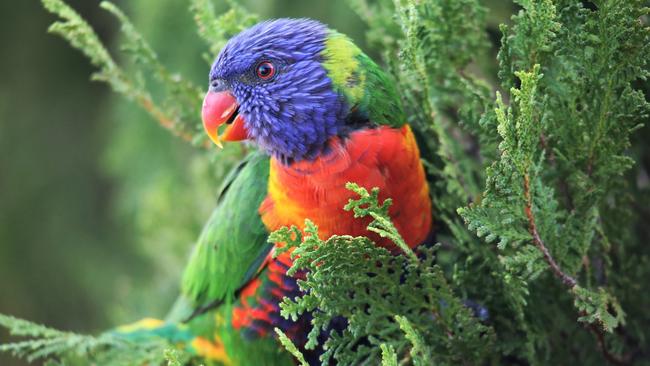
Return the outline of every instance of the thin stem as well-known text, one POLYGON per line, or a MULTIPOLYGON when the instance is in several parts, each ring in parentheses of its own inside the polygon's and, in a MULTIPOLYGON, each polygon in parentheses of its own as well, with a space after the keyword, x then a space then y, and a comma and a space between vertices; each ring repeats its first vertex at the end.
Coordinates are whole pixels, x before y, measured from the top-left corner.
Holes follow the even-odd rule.
POLYGON ((525 212, 528 219, 529 226, 529 230, 536 246, 542 252, 545 259, 551 268, 554 274, 570 289, 572 289, 576 286, 577 282, 573 277, 563 272, 557 263, 551 255, 547 247, 538 232, 535 219, 532 210, 532 199, 530 191, 530 182, 528 174, 524 174, 524 193, 526 200, 525 212))
MULTIPOLYGON (((549 265, 552 271, 555 275, 570 291, 573 295, 573 290, 577 285, 576 279, 564 272, 553 258, 544 242, 538 232, 536 222, 532 210, 532 196, 530 190, 530 180, 528 174, 524 174, 524 194, 526 202, 525 205, 525 212, 528 219, 530 233, 533 237, 534 244, 543 254, 545 260, 549 265)), ((611 363, 617 365, 625 365, 630 364, 631 356, 627 355, 620 357, 609 352, 606 345, 602 328, 598 324, 592 323, 587 327, 595 336, 597 341, 598 347, 601 351, 604 357, 611 363)))
MULTIPOLYGON (((162 126, 176 136, 187 142, 193 142, 193 136, 189 133, 175 128, 175 122, 170 118, 159 108, 155 104, 149 95, 142 93, 137 93, 134 100, 162 126)), ((206 140, 201 145, 201 147, 206 148, 211 146, 210 142, 206 140)))

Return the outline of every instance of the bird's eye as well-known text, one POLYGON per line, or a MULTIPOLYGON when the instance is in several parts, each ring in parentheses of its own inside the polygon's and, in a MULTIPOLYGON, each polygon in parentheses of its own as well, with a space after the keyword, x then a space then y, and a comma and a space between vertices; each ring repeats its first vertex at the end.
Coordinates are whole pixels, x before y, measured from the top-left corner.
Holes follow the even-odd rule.
POLYGON ((275 67, 272 62, 267 61, 263 61, 258 64, 256 69, 256 73, 259 78, 265 80, 270 80, 275 75, 276 71, 275 67))
POLYGON ((224 86, 224 81, 219 79, 214 79, 210 81, 210 90, 215 91, 220 91, 224 89, 225 85, 224 86))

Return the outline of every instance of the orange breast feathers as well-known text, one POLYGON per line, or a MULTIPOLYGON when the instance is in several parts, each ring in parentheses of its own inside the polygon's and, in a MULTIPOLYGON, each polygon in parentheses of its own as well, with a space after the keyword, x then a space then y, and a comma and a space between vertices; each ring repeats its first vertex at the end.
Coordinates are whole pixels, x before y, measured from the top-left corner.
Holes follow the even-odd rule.
POLYGON ((323 156, 309 162, 304 161, 285 166, 275 159, 271 159, 268 194, 259 211, 265 226, 272 231, 284 226, 295 225, 303 230, 305 217, 311 219, 319 228, 319 235, 324 238, 334 235, 368 236, 381 246, 394 248, 391 242, 365 229, 372 219, 355 219, 352 212, 343 211, 343 206, 356 195, 345 188, 346 182, 354 182, 369 190, 377 186, 380 190, 380 199, 393 198, 393 204, 388 211, 395 225, 409 246, 413 247, 423 242, 430 232, 432 223, 431 210, 428 188, 415 139, 409 125, 397 129, 384 126, 378 128, 355 131, 346 139, 332 141, 330 151, 323 156))

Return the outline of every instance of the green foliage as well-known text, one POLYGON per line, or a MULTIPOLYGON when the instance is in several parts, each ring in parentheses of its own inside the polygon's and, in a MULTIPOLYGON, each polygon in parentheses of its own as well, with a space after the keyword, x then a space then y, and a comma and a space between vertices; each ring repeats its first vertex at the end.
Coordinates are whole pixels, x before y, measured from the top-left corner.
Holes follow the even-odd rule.
POLYGON ((198 143, 205 141, 196 111, 197 100, 201 98, 202 90, 188 81, 166 69, 158 60, 158 56, 137 31, 126 16, 112 3, 105 1, 99 5, 121 21, 124 41, 121 46, 125 54, 129 56, 136 67, 132 73, 128 73, 116 63, 89 24, 85 22, 82 17, 61 0, 43 0, 44 8, 62 18, 50 27, 49 31, 63 37, 74 47, 82 51, 99 70, 93 75, 93 79, 107 83, 117 92, 136 102, 163 126, 182 138, 198 143), (147 86, 145 72, 157 81, 158 90, 165 90, 164 97, 159 101, 154 101, 150 91, 153 86, 147 86))
POLYGON ((611 332, 620 325, 625 324, 624 319, 625 314, 622 309, 617 299, 607 292, 603 288, 599 288, 598 292, 587 290, 577 286, 572 289, 575 294, 575 305, 580 311, 581 316, 577 320, 590 324, 595 324, 608 332, 611 332))
POLYGON ((157 341, 153 339, 148 342, 128 342, 106 333, 96 337, 61 331, 50 328, 31 322, 0 314, 0 325, 9 330, 11 335, 28 338, 18 342, 0 345, 0 352, 8 352, 19 357, 23 357, 30 362, 42 359, 48 359, 52 365, 87 365, 91 360, 98 364, 110 366, 122 366, 140 364, 160 364, 163 359, 165 347, 170 346, 162 340, 157 341))
MULTIPOLYGON (((570 328, 573 340, 582 339, 614 362, 629 362, 636 351, 635 340, 622 347, 620 338, 603 334, 625 325, 625 306, 613 295, 623 289, 612 286, 612 278, 618 278, 612 263, 625 263, 632 259, 611 258, 612 239, 621 247, 636 247, 647 259, 647 251, 636 246, 645 240, 633 234, 634 218, 630 216, 629 180, 623 175, 633 164, 627 153, 630 135, 648 116, 648 105, 641 91, 633 88, 648 76, 649 27, 643 1, 595 1, 589 9, 579 1, 516 1, 521 8, 509 26, 501 25, 503 36, 498 55, 498 76, 507 96, 491 100, 491 80, 483 75, 492 69, 481 54, 486 47, 484 9, 477 1, 381 1, 376 4, 360 0, 352 1, 353 7, 371 28, 368 35, 373 44, 386 50, 384 60, 398 79, 413 124, 425 138, 421 143, 430 173, 436 217, 443 222, 437 238, 444 244, 439 261, 450 274, 454 287, 471 298, 481 298, 495 316, 492 320, 499 341, 495 346, 505 355, 514 355, 530 363, 562 363, 575 356, 583 363, 599 363, 597 352, 576 349, 551 335, 570 328), (576 326, 575 319, 586 324, 592 335, 576 326), (377 35, 380 23, 387 31, 383 38, 377 35), (402 34, 393 31, 397 24, 402 34), (477 240, 469 231, 489 245, 477 240)), ((633 276, 638 281, 649 273, 639 268, 633 276)), ((646 296, 627 300, 650 305, 646 296)))
POLYGON ((278 338, 283 347, 289 352, 297 359, 301 366, 309 366, 305 359, 303 355, 300 351, 290 339, 279 329, 275 327, 275 331, 278 336, 278 338))
POLYGON ((93 349, 115 343, 114 341, 100 338, 88 337, 66 332, 60 331, 27 321, 4 315, 0 315, 0 325, 8 329, 11 335, 15 336, 24 337, 39 338, 36 340, 28 340, 10 344, 0 345, 0 351, 5 352, 10 352, 15 355, 20 357, 24 357, 31 362, 37 359, 62 352, 63 351, 74 350, 81 355, 86 355, 93 349))
MULTIPOLYGON (((600 0, 591 2, 568 0, 520 0, 509 25, 504 25, 496 62, 491 62, 487 20, 489 3, 476 0, 349 0, 351 6, 368 26, 368 43, 383 56, 384 63, 397 82, 410 122, 415 129, 430 179, 439 245, 414 251, 407 246, 387 216, 391 201, 378 202, 378 192, 351 184, 347 187, 359 196, 344 207, 358 217, 373 217, 369 229, 393 241, 404 254, 398 256, 362 237, 338 236, 319 238, 317 226, 307 220, 304 232, 286 227, 272 234, 271 241, 284 243, 294 259, 290 274, 301 274, 302 296, 282 302, 282 315, 294 319, 305 312, 314 315, 306 349, 324 346, 323 363, 358 364, 587 364, 647 362, 650 287, 650 250, 643 218, 650 216, 647 170, 634 166, 634 153, 643 154, 645 146, 631 147, 630 138, 648 118, 650 106, 646 100, 650 39, 646 2, 639 0, 600 0), (348 320, 345 329, 319 338, 341 315, 348 320), (490 314, 486 323, 477 315, 483 308, 490 314)), ((42 0, 45 7, 63 19, 50 28, 84 53, 99 70, 94 76, 135 101, 178 136, 198 144, 204 141, 196 115, 201 89, 163 67, 154 51, 120 10, 110 3, 101 4, 122 23, 123 49, 132 63, 129 69, 118 66, 87 23, 61 0, 42 0)), ((163 362, 162 347, 134 350, 111 338, 81 336, 2 316, 0 324, 31 340, 0 346, 2 350, 35 359, 70 351, 77 356, 116 351, 123 357, 141 355, 152 364, 163 362)), ((231 0, 230 10, 217 17, 211 0, 192 0, 191 7, 201 36, 209 45, 208 60, 216 54, 227 38, 259 19, 231 0)), ((303 364, 307 364, 301 351, 279 330, 280 343, 303 364)), ((173 349, 164 356, 170 364, 183 363, 173 349)))
MULTIPOLYGON (((215 148, 198 149, 167 132, 137 105, 116 94, 109 99, 109 113, 104 115, 107 133, 104 149, 104 168, 112 181, 116 182, 112 211, 119 220, 120 232, 126 232, 131 240, 126 244, 144 255, 148 265, 143 277, 124 273, 121 281, 132 289, 127 301, 119 301, 117 306, 108 306, 112 309, 110 325, 121 324, 145 316, 163 317, 178 294, 177 282, 187 261, 187 254, 214 209, 221 183, 231 169, 245 154, 239 144, 228 144, 222 151, 215 148)), ((183 79, 195 81, 199 86, 204 84, 209 65, 199 55, 206 50, 205 43, 197 34, 193 13, 187 11, 188 3, 169 0, 142 0, 121 5, 151 47, 156 50, 160 60, 168 69, 183 74, 183 79)), ((166 90, 157 86, 156 78, 144 71, 147 87, 154 100, 165 98, 166 90)), ((115 57, 128 74, 142 68, 130 62, 130 56, 115 51, 115 57)), ((191 120, 198 124, 200 99, 195 98, 191 120)), ((125 42, 126 36, 118 32, 111 43, 117 46, 125 42)), ((226 9, 222 6, 211 16, 216 17, 226 9)), ((106 17, 105 11, 97 15, 106 17)), ((112 22, 113 28, 120 23, 112 22)))
MULTIPOLYGON (((499 156, 486 171, 486 189, 479 201, 459 210, 469 227, 487 242, 497 241, 510 305, 522 320, 531 315, 526 305, 546 295, 544 285, 530 286, 549 270, 557 278, 556 284, 567 287, 579 314, 578 321, 589 323, 599 339, 603 337, 601 329, 610 332, 624 323, 624 311, 605 284, 590 276, 600 276, 583 263, 591 258, 601 259, 609 257, 602 244, 609 241, 602 222, 618 219, 602 213, 603 206, 615 206, 619 211, 626 208, 608 200, 616 200, 616 187, 624 184, 623 173, 631 167, 632 160, 625 155, 630 134, 647 115, 649 106, 639 92, 632 89, 632 81, 647 76, 647 57, 642 56, 648 49, 648 28, 638 21, 646 11, 639 2, 602 1, 596 4, 598 11, 589 10, 570 2, 553 3, 549 1, 532 2, 522 1, 523 10, 514 17, 512 31, 504 26, 503 46, 499 55, 501 79, 504 87, 510 88, 511 103, 508 107, 497 93, 496 123, 500 137, 499 156), (597 288, 590 289, 576 285, 580 278, 589 283, 598 283, 597 288)), ((530 348, 537 347, 543 329, 522 328, 531 341, 530 348)))
POLYGON ((410 351, 410 355, 414 365, 430 365, 432 362, 430 351, 430 347, 427 346, 425 340, 420 334, 412 325, 406 317, 396 315, 395 319, 404 333, 407 340, 411 343, 412 347, 410 351))
POLYGON ((397 360, 397 355, 393 347, 389 345, 388 347, 386 344, 381 344, 380 346, 382 353, 382 366, 396 366, 398 365, 397 360))
MULTIPOLYGON (((400 358, 410 357, 415 364, 455 364, 462 361, 475 362, 485 358, 494 340, 493 330, 480 322, 455 294, 440 267, 435 264, 434 248, 421 249, 419 258, 404 244, 404 250, 411 255, 395 255, 364 237, 334 236, 326 240, 319 238, 316 225, 306 220, 305 236, 296 228, 284 228, 271 234, 270 241, 287 244, 278 254, 291 249, 294 262, 288 273, 306 272, 306 278, 298 283, 304 295, 294 299, 285 298, 281 305, 283 316, 295 319, 303 313, 310 312, 313 316, 313 327, 308 336, 307 350, 318 345, 318 335, 329 328, 333 321, 342 316, 348 320, 347 328, 341 333, 334 331, 324 343, 325 352, 321 359, 325 365, 334 360, 343 364, 357 364, 364 361, 378 364, 390 346, 400 358)), ((377 190, 370 193, 355 184, 349 184, 348 188, 360 195, 360 199, 350 201, 346 207, 360 217, 368 215, 374 219, 368 228, 390 238, 398 245, 404 241, 386 217, 390 201, 377 202, 377 190)))
POLYGON ((211 63, 213 59, 225 44, 228 39, 259 21, 259 17, 255 14, 248 11, 234 0, 228 0, 229 10, 217 17, 212 0, 191 0, 191 10, 194 14, 195 20, 197 24, 199 35, 207 42, 210 47, 210 54, 206 56, 207 62, 211 63))
POLYGON ((174 348, 165 348, 163 351, 163 355, 164 359, 167 363, 167 366, 180 366, 189 364, 190 357, 186 354, 174 348))
POLYGON ((357 200, 350 200, 344 208, 347 211, 353 210, 355 219, 370 216, 374 219, 368 227, 368 230, 376 233, 384 238, 388 238, 392 241, 407 255, 413 260, 417 261, 417 257, 399 234, 397 230, 391 221, 389 215, 388 210, 392 203, 392 199, 386 199, 381 205, 378 201, 379 188, 373 188, 370 193, 365 189, 353 183, 347 183, 346 188, 354 192, 361 197, 357 200))

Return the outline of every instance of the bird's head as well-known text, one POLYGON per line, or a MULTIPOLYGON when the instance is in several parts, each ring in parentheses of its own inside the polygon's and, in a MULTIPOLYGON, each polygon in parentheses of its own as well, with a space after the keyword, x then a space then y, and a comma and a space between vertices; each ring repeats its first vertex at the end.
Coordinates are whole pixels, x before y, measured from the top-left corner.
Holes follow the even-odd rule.
POLYGON ((390 78, 347 37, 328 28, 317 21, 305 19, 279 19, 260 23, 242 32, 231 39, 216 58, 209 75, 210 86, 203 103, 202 116, 206 132, 218 146, 221 141, 254 140, 263 150, 285 162, 313 159, 327 148, 330 139, 337 136, 343 138, 351 131, 362 126, 385 124, 397 126, 405 122, 398 94, 390 78))

